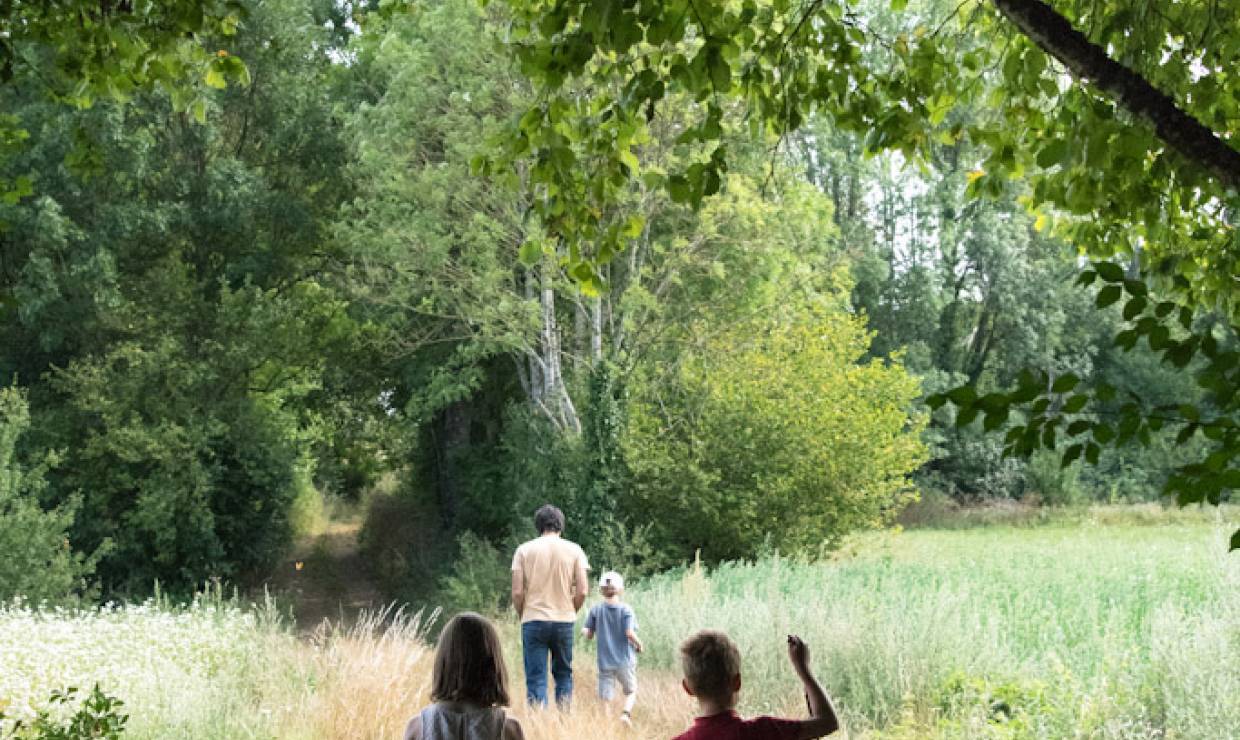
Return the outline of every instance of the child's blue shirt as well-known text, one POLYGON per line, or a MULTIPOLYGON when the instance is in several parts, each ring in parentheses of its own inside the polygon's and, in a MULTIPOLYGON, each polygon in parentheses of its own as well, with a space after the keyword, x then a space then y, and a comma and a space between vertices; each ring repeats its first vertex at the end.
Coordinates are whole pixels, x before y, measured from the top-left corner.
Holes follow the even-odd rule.
POLYGON ((635 653, 626 636, 627 629, 637 630, 637 623, 634 611, 625 603, 611 603, 603 602, 592 607, 586 619, 585 627, 594 632, 597 642, 598 665, 600 669, 614 669, 634 664, 636 660, 635 653))

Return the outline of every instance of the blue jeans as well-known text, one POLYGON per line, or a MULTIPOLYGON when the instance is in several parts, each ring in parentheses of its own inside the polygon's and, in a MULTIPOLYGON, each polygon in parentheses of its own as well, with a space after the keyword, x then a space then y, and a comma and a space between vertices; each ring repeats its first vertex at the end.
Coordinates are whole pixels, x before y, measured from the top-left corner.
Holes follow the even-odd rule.
POLYGON ((522 640, 528 702, 532 705, 547 706, 547 680, 548 652, 551 659, 551 671, 555 684, 555 698, 558 706, 565 707, 570 703, 572 692, 572 658, 574 631, 574 622, 556 622, 539 620, 522 623, 522 640))

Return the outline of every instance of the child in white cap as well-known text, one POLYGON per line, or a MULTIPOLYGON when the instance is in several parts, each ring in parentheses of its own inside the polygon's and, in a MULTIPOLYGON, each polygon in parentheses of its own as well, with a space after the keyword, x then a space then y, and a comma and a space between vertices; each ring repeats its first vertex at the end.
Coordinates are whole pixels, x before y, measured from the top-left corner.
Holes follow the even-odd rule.
POLYGON ((614 696, 614 684, 618 681, 625 696, 620 721, 627 725, 631 724, 631 713, 636 701, 636 654, 642 651, 642 644, 636 634, 637 622, 633 609, 619 599, 625 587, 622 576, 614 571, 607 571, 600 578, 599 584, 604 600, 590 609, 583 630, 586 639, 594 639, 597 635, 598 685, 599 697, 605 702, 611 702, 614 696))

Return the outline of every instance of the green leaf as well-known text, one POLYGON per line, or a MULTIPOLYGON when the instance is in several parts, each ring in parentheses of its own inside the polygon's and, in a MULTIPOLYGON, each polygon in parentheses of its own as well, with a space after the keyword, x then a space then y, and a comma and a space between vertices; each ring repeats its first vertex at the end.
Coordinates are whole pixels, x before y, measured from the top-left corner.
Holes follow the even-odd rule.
POLYGON ((208 65, 204 80, 207 86, 217 89, 222 89, 226 88, 227 84, 224 67, 217 60, 208 65))
POLYGON ((1067 373, 1056 378, 1052 386, 1052 391, 1056 393, 1065 393, 1070 391, 1078 385, 1080 380, 1074 373, 1067 373))
POLYGON ((1070 424, 1067 429, 1067 433, 1072 436, 1075 436, 1087 431, 1091 428, 1092 424, 1089 420, 1079 419, 1070 424))
POLYGON ((1073 444, 1067 448, 1063 454, 1061 462, 1061 469, 1067 467, 1077 460, 1081 455, 1085 446, 1081 444, 1073 444))
POLYGON ((570 275, 579 283, 584 284, 591 284, 595 279, 595 272, 592 265, 588 262, 580 262, 574 265, 570 271, 570 275))
POLYGON ((519 250, 519 260, 527 266, 531 266, 537 263, 541 258, 543 253, 542 244, 537 240, 532 239, 523 242, 519 250))
POLYGON ((1099 291, 1096 300, 1096 306, 1099 308, 1104 308, 1113 304, 1119 300, 1122 295, 1122 288, 1118 285, 1107 285, 1099 291))
POLYGON ((1039 167, 1047 169, 1065 161, 1069 150, 1069 146, 1067 141, 1060 139, 1055 139, 1046 144, 1038 153, 1036 160, 1039 167))
POLYGON ((1079 412, 1084 408, 1088 401, 1088 396, 1083 394, 1078 394, 1069 398, 1063 406, 1062 411, 1069 414, 1079 412))
POLYGON ((676 174, 669 177, 667 183, 669 195, 673 202, 684 204, 689 203, 692 198, 692 188, 687 178, 683 175, 676 174))
POLYGON ((618 151, 617 156, 619 160, 628 170, 629 176, 636 176, 639 172, 639 165, 638 158, 634 155, 630 149, 625 148, 618 151))
POLYGON ((1009 416, 1009 409, 1005 407, 1001 409, 987 412, 985 415, 983 424, 984 430, 988 432, 996 430, 1006 422, 1009 416))
POLYGON ((1234 551, 1240 549, 1240 529, 1237 529, 1232 535, 1230 540, 1229 551, 1234 551))
POLYGON ((1125 277, 1125 273, 1122 267, 1112 262, 1095 262, 1094 267, 1102 279, 1111 283, 1118 283, 1123 281, 1125 277))
POLYGON ((1091 465, 1097 465, 1100 453, 1100 447, 1096 444, 1091 442, 1086 445, 1085 452, 1085 461, 1091 465))
POLYGON ((1143 312, 1148 304, 1148 300, 1143 296, 1136 296, 1127 301, 1123 310, 1123 318, 1126 320, 1132 320, 1143 312))
POLYGON ((971 386, 966 385, 952 389, 947 392, 947 397, 956 405, 962 407, 967 407, 973 404, 977 397, 975 389, 971 386))

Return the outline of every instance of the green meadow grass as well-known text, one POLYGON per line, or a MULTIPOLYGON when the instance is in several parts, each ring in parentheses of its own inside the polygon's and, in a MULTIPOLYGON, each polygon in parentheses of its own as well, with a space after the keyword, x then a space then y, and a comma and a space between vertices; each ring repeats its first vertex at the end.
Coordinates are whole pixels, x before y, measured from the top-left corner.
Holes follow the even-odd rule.
POLYGON ((799 632, 812 647, 815 669, 839 705, 852 735, 872 737, 1049 738, 1240 738, 1240 553, 1226 553, 1226 537, 1237 524, 1198 522, 1160 526, 1101 524, 1089 519, 1058 525, 874 534, 857 540, 830 562, 814 564, 773 557, 754 563, 726 564, 709 572, 694 568, 648 580, 629 592, 648 648, 641 665, 675 672, 677 643, 697 628, 722 628, 738 642, 743 656, 742 710, 749 712, 800 710, 798 685, 786 662, 784 635, 799 632))
MULTIPOLYGON (((1240 553, 1226 553, 1226 538, 1238 523, 1234 508, 1222 516, 1130 515, 1112 509, 1048 524, 876 533, 857 538, 826 562, 806 563, 776 556, 711 569, 687 568, 632 584, 626 597, 636 609, 647 650, 639 660, 643 678, 637 738, 668 738, 685 725, 692 705, 675 687, 678 643, 704 626, 726 630, 742 646, 743 662, 742 712, 804 712, 798 686, 786 661, 784 635, 795 631, 810 643, 815 670, 839 705, 851 738, 1147 738, 1240 739, 1240 553)), ((425 703, 430 664, 423 621, 375 618, 358 630, 301 639, 271 605, 245 606, 216 594, 182 607, 159 602, 81 611, 40 610, 23 604, 0 606, 0 711, 12 718, 30 717, 55 687, 99 684, 126 702, 132 738, 340 738, 396 736, 410 712, 425 703)), ((574 738, 590 721, 590 646, 580 646, 582 714, 561 727, 547 718, 531 717, 531 739, 574 738)), ((505 620, 514 695, 523 693, 515 625, 505 620)))

